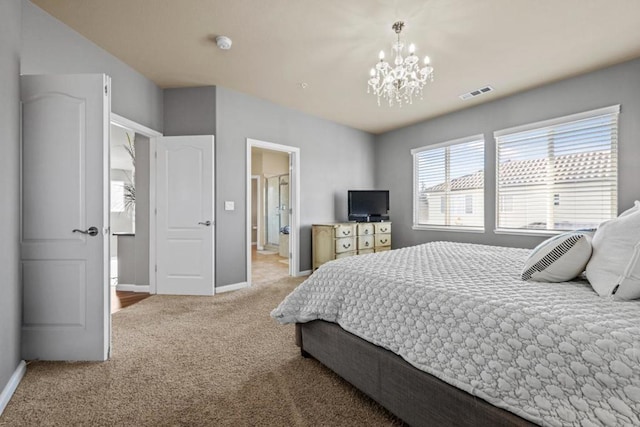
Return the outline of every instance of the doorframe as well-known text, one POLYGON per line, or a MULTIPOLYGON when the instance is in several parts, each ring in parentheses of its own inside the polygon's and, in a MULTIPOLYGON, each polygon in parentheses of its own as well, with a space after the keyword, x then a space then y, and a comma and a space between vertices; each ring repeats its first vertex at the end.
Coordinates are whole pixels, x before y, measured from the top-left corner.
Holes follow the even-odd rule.
MULTIPOLYGON (((154 294, 155 292, 155 275, 150 273, 154 272, 155 264, 150 261, 155 258, 155 217, 152 210, 155 206, 155 182, 151 178, 155 177, 155 158, 153 157, 155 150, 153 143, 153 138, 163 136, 162 133, 119 115, 111 112, 110 123, 112 124, 132 131, 136 134, 139 134, 149 138, 149 173, 150 177, 149 182, 149 281, 148 292, 154 294)), ((141 286, 140 290, 145 290, 141 286)))
POLYGON ((291 255, 289 259, 289 275, 295 277, 300 276, 299 259, 300 204, 300 148, 250 138, 246 138, 246 172, 245 176, 246 190, 246 233, 245 240, 247 252, 246 255, 246 274, 248 287, 252 285, 251 280, 251 257, 252 253, 251 236, 251 190, 252 168, 252 159, 251 152, 253 147, 275 151, 284 152, 289 154, 289 168, 290 182, 289 186, 290 196, 289 204, 292 209, 291 218, 289 240, 289 249, 291 255))
POLYGON ((112 112, 110 116, 110 123, 117 126, 131 130, 148 138, 163 136, 162 133, 147 127, 117 114, 112 112))

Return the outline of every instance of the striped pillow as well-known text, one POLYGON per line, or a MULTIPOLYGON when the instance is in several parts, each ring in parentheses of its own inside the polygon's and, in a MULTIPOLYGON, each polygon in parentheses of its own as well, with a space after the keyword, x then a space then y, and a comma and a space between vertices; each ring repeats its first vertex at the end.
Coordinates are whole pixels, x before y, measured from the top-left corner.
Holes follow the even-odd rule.
POLYGON ((572 280, 583 272, 592 254, 591 239, 594 233, 587 231, 572 231, 555 236, 543 242, 533 250, 526 261, 521 275, 521 279, 543 282, 562 282, 572 280))

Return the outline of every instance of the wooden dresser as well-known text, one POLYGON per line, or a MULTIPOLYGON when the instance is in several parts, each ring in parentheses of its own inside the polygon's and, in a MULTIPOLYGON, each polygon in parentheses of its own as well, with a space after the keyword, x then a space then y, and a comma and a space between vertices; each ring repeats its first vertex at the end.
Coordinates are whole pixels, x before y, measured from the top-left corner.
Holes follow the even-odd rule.
POLYGON ((329 261, 340 258, 357 255, 391 250, 391 222, 363 223, 345 222, 347 223, 316 224, 312 225, 312 247, 313 269, 317 269, 321 265, 329 261))

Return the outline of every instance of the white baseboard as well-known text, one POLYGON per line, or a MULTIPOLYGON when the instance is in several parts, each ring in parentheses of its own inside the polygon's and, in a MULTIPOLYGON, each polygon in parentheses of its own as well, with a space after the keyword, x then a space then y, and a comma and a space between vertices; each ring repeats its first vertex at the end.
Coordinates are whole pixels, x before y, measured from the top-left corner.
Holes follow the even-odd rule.
POLYGON ((0 394, 0 416, 8 404, 10 400, 18 386, 26 371, 26 364, 24 360, 21 360, 16 369, 10 378, 8 382, 0 394))
POLYGON ((296 274, 295 277, 307 276, 311 274, 312 272, 312 270, 304 270, 306 271, 301 271, 296 274))
POLYGON ((241 282, 239 283, 233 284, 216 287, 215 290, 216 293, 220 293, 238 290, 241 289, 246 288, 250 285, 246 282, 241 282))
POLYGON ((150 286, 148 285, 123 284, 118 284, 116 287, 117 292, 118 291, 128 291, 132 292, 149 293, 150 291, 150 286))

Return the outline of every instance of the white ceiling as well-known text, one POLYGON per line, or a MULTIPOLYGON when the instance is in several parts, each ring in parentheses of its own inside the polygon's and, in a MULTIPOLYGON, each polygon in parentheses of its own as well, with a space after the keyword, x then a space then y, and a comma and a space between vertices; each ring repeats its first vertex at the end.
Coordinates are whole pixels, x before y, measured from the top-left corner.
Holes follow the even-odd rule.
POLYGON ((247 93, 301 111, 370 132, 379 133, 508 95, 554 81, 640 56, 640 0, 239 0, 31 0, 36 4, 134 68, 163 88, 217 85, 247 93), (367 93, 368 70, 375 64, 379 50, 389 51, 395 36, 390 25, 399 18, 406 22, 402 40, 415 43, 418 56, 430 55, 435 71, 435 81, 426 88, 423 99, 403 108, 378 107, 374 96, 367 93), (496 91, 468 101, 461 101, 458 96, 486 85, 492 85, 496 91), (213 40, 217 34, 229 36, 233 41, 232 50, 220 51, 213 40))

